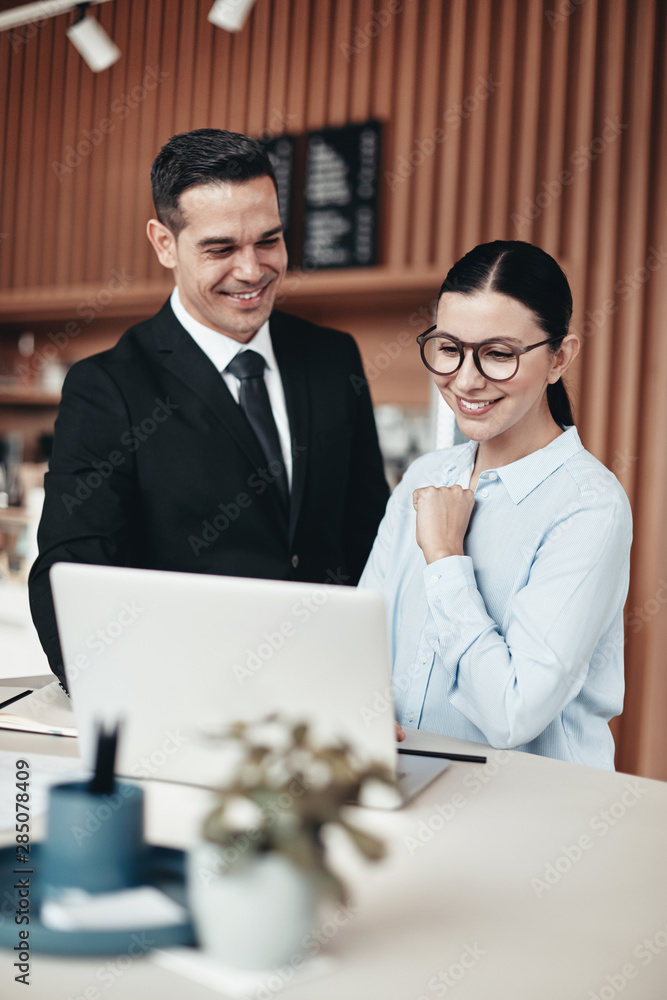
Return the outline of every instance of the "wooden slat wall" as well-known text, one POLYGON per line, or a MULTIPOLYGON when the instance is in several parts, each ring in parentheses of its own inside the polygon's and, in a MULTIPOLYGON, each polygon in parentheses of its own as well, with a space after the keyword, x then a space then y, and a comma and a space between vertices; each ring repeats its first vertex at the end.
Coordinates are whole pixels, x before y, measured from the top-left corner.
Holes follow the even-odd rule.
MULTIPOLYGON (((257 134, 308 129, 377 117, 386 123, 382 199, 382 260, 388 271, 443 274, 453 260, 479 241, 514 237, 538 243, 565 262, 577 304, 572 323, 583 339, 582 355, 570 380, 581 434, 587 446, 619 475, 633 503, 636 530, 627 647, 628 693, 626 710, 617 728, 620 768, 667 779, 667 682, 660 655, 667 646, 667 517, 667 341, 662 332, 667 303, 663 250, 667 219, 666 161, 666 5, 652 0, 431 0, 258 0, 244 32, 231 36, 206 21, 212 0, 118 0, 92 10, 120 45, 124 57, 106 73, 94 76, 65 39, 66 16, 48 21, 32 32, 0 35, 0 165, 0 289, 108 284, 114 268, 140 283, 158 280, 162 273, 144 237, 144 225, 151 212, 147 173, 156 150, 173 132, 210 125, 257 134), (94 132, 107 117, 113 126, 95 146, 85 147, 84 130, 94 132)), ((372 359, 386 330, 406 328, 412 305, 397 318, 395 306, 348 317, 342 300, 329 315, 357 332, 365 355, 372 359)), ((397 383, 399 371, 383 372, 373 390, 397 383)))

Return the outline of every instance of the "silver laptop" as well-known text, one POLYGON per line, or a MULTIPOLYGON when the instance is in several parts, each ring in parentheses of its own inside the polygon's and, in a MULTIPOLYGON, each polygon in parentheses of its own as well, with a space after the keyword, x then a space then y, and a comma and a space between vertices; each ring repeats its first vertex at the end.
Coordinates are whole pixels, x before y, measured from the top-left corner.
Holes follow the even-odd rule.
POLYGON ((398 775, 399 794, 405 802, 449 766, 445 759, 397 755, 385 609, 381 596, 355 588, 62 563, 50 570, 58 629, 84 762, 93 766, 96 724, 123 722, 116 771, 122 775, 214 787, 221 781, 222 758, 220 745, 206 737, 237 720, 256 720, 276 711, 291 719, 308 721, 318 738, 346 738, 365 759, 381 762, 398 775))

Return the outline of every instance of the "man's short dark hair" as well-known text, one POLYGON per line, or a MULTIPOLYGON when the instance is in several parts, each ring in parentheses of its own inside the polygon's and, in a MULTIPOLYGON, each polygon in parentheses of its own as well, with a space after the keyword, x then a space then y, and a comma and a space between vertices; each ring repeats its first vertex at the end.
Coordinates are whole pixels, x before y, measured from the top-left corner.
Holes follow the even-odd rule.
POLYGON ((245 135, 218 129, 204 128, 173 136, 161 149, 154 161, 151 170, 151 187, 157 218, 177 236, 187 223, 178 203, 183 191, 196 186, 222 182, 241 183, 255 178, 269 176, 277 189, 273 167, 262 143, 245 135))

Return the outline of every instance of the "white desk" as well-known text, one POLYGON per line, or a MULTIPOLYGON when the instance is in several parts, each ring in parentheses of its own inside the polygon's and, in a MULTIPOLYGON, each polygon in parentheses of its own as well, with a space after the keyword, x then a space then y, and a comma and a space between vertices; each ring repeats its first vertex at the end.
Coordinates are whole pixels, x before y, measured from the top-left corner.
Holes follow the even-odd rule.
MULTIPOLYGON (((334 959, 331 974, 278 992, 286 1000, 426 1000, 450 996, 458 1000, 594 1000, 663 1000, 667 995, 667 785, 530 756, 486 749, 488 765, 456 764, 407 808, 397 813, 364 812, 363 822, 386 838, 390 856, 377 866, 365 863, 343 845, 337 845, 336 861, 354 890, 356 910, 322 950, 334 959)), ((175 975, 143 957, 121 967, 112 959, 76 960, 34 955, 29 993, 13 981, 12 956, 0 951, 0 996, 36 1000, 104 1000, 118 996, 124 1000, 202 1000, 222 995, 175 975)), ((170 846, 187 847, 196 835, 198 817, 206 807, 207 793, 176 786, 150 785, 147 792, 148 838, 170 846)), ((75 752, 74 740, 0 732, 0 748, 22 754, 75 752)), ((411 739, 416 744, 475 752, 475 745, 416 733, 411 739)))

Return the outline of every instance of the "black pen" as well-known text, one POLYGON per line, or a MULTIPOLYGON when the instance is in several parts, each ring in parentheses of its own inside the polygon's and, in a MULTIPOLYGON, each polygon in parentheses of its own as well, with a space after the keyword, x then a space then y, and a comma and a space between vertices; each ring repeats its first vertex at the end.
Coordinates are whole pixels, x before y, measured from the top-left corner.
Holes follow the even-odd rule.
POLYGON ((27 690, 1 703, 0 704, 0 710, 29 695, 34 692, 31 690, 27 690))
POLYGON ((421 756, 447 759, 457 761, 479 763, 486 763, 488 759, 484 756, 470 755, 413 749, 398 747, 398 753, 421 756))
POLYGON ((113 792, 114 786, 115 757, 116 753, 119 729, 118 724, 108 733, 103 725, 97 723, 97 741, 95 771, 88 785, 88 791, 94 794, 104 794, 109 795, 113 792))

